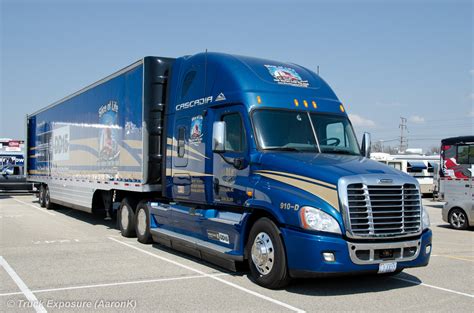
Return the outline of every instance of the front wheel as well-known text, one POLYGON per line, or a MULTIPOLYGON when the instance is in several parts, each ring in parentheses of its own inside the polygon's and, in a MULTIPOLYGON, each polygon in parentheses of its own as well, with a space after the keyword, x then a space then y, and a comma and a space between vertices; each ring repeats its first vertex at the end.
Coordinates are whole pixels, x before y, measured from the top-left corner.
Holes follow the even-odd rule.
POLYGON ((290 280, 287 268, 286 255, 283 243, 276 225, 269 218, 260 218, 253 226, 250 233, 247 245, 247 251, 248 259, 251 275, 257 284, 267 288, 274 289, 281 288, 287 285, 290 280))
POLYGON ((456 208, 450 212, 449 217, 449 221, 451 226, 456 229, 463 230, 467 229, 468 227, 468 219, 466 214, 462 209, 456 208))

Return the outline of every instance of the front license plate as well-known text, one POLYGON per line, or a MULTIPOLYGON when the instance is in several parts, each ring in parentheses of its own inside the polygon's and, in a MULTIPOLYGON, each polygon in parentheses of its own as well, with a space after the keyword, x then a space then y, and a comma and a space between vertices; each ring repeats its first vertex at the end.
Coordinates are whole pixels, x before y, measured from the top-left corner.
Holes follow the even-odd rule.
POLYGON ((379 268, 378 273, 380 274, 384 273, 388 273, 395 272, 397 267, 397 262, 391 262, 389 263, 381 263, 379 264, 379 268))

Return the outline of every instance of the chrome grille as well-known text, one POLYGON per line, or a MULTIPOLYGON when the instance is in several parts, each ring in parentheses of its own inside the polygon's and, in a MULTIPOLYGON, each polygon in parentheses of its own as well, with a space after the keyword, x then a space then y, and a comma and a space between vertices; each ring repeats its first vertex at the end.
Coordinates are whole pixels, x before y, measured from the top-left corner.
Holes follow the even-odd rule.
POLYGON ((347 186, 348 214, 350 231, 353 235, 363 237, 399 236, 419 232, 421 225, 421 210, 420 195, 417 186, 413 184, 395 185, 368 185, 361 183, 352 183, 347 186))

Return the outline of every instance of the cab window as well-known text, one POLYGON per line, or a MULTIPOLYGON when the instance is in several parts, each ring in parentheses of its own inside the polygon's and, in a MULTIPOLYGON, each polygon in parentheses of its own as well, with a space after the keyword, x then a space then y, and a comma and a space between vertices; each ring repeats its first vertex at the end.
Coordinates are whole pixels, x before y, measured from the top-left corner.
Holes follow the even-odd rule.
POLYGON ((236 113, 232 113, 223 116, 222 119, 226 124, 226 139, 225 148, 227 152, 243 152, 244 149, 245 139, 242 121, 240 114, 236 113))

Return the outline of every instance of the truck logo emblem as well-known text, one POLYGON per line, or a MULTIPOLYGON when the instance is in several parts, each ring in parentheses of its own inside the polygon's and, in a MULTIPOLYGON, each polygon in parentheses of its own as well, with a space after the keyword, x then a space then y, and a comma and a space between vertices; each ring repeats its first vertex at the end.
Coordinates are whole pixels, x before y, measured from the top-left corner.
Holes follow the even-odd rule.
POLYGON ((299 74, 297 73, 295 69, 287 67, 270 65, 265 65, 265 66, 269 72, 273 77, 275 82, 279 84, 289 85, 299 87, 308 87, 309 85, 308 80, 303 80, 299 74))
POLYGON ((216 103, 217 101, 221 101, 226 100, 226 98, 224 94, 222 93, 220 93, 215 99, 216 103))
POLYGON ((379 179, 378 182, 380 184, 389 184, 393 183, 393 179, 379 179))

